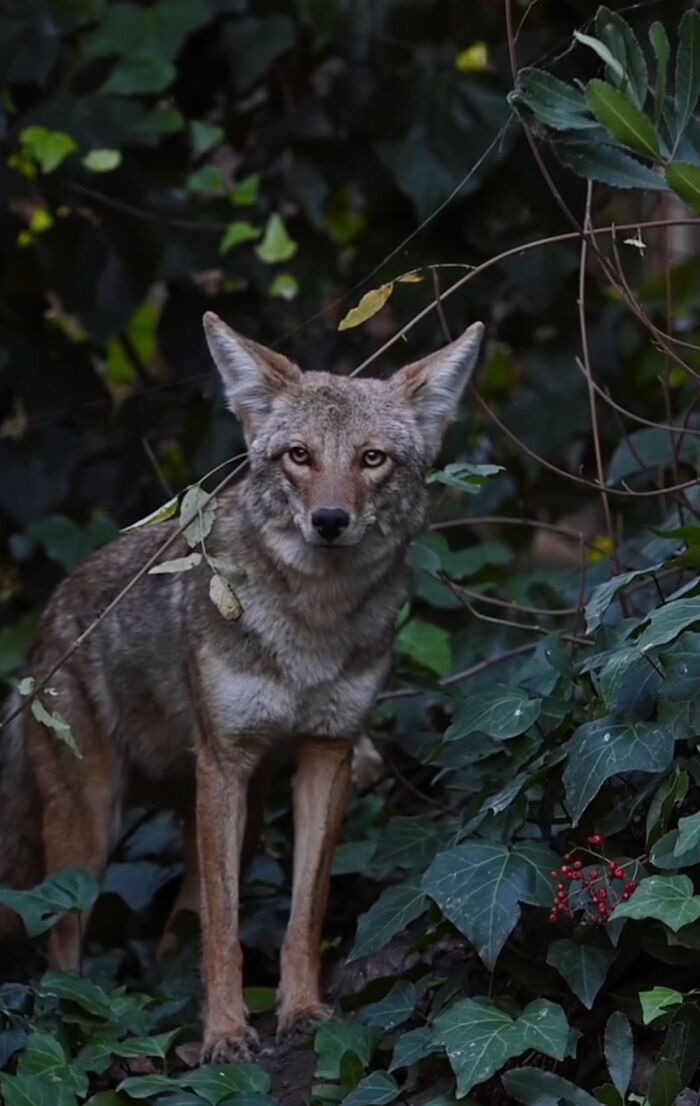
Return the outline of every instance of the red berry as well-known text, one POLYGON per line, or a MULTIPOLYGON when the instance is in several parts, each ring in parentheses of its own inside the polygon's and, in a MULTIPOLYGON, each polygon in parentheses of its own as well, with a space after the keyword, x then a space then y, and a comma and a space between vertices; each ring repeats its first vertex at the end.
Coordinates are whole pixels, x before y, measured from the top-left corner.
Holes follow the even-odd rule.
POLYGON ((588 837, 588 843, 592 845, 601 845, 603 841, 602 835, 598 834, 593 834, 588 837))
POLYGON ((578 860, 574 862, 574 867, 577 871, 578 870, 582 868, 582 861, 578 860))
POLYGON ((564 891, 565 889, 565 884, 563 883, 558 883, 556 888, 560 891, 564 891))
POLYGON ((600 888, 598 894, 600 899, 606 899, 608 895, 608 890, 604 887, 600 888))
POLYGON ((616 869, 618 865, 616 860, 610 860, 608 866, 609 870, 614 872, 616 869))
POLYGON ((628 890, 624 890, 621 896, 623 900, 627 900, 630 898, 630 894, 631 894, 628 890))
POLYGON ((564 855, 564 860, 566 861, 570 861, 572 856, 572 852, 569 852, 564 855))
POLYGON ((599 871, 596 869, 590 872, 590 878, 594 880, 599 878, 599 871))
POLYGON ((558 878, 559 874, 558 870, 552 870, 550 873, 550 877, 555 880, 558 878))
POLYGON ((557 913, 553 911, 549 916, 549 922, 552 923, 556 923, 558 919, 557 913))
POLYGON ((598 907, 599 913, 604 916, 607 915, 608 910, 607 906, 605 902, 599 902, 598 907))
POLYGON ((625 873, 623 869, 618 867, 614 872, 614 877, 617 879, 625 879, 625 873))
POLYGON ((561 868, 561 874, 565 876, 568 874, 569 870, 568 866, 565 863, 561 868))

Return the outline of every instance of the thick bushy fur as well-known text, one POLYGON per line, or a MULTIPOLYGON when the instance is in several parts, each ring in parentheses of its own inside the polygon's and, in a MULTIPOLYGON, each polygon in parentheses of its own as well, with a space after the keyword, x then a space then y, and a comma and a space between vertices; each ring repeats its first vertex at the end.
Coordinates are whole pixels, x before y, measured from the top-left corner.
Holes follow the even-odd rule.
MULTIPOLYGON (((55 675, 47 705, 68 720, 84 756, 81 761, 27 710, 0 738, 0 878, 16 886, 30 886, 45 871, 75 865, 101 872, 114 842, 125 806, 132 801, 171 805, 192 822, 197 776, 199 853, 204 889, 205 976, 210 994, 205 1037, 212 1056, 240 1055, 231 1043, 247 1033, 242 1005, 228 1018, 225 995, 211 997, 224 978, 235 991, 241 965, 213 963, 237 944, 235 884, 241 831, 235 820, 245 817, 245 791, 265 755, 297 744, 311 750, 304 778, 311 780, 316 765, 327 765, 308 793, 329 789, 326 813, 309 809, 300 783, 298 823, 306 837, 295 885, 291 929, 298 929, 284 966, 281 1002, 285 1019, 319 1009, 312 979, 318 965, 306 947, 321 923, 302 919, 304 880, 319 883, 314 893, 321 905, 346 779, 346 756, 340 751, 361 736, 376 694, 389 668, 394 619, 407 590, 407 546, 425 522, 424 478, 478 351, 482 328, 475 326, 449 347, 383 382, 301 372, 285 359, 235 335, 214 316, 206 316, 207 336, 231 405, 243 423, 249 446, 250 472, 245 481, 220 496, 205 552, 237 592, 244 612, 238 621, 226 620, 208 596, 213 571, 206 559, 187 573, 145 575, 55 675), (349 521, 333 543, 324 540, 313 520, 319 508, 343 509, 349 521), (318 813, 317 840, 310 829, 318 813)), ((171 520, 120 538, 88 559, 58 589, 44 613, 30 671, 38 681, 180 524, 171 520)), ((68 917, 52 932, 52 959, 63 968, 76 964, 79 953, 74 919, 68 917)), ((180 536, 162 559, 188 555, 189 546, 180 536)))

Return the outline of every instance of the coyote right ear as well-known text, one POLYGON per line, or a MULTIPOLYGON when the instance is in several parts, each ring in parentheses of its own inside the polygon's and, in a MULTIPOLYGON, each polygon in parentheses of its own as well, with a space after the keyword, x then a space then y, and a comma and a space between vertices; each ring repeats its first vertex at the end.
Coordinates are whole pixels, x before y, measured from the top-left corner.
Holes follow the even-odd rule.
POLYGON ((275 395, 299 385, 302 375, 299 368, 282 355, 239 335, 230 328, 214 312, 206 312, 203 321, 206 338, 212 357, 222 378, 229 406, 241 423, 247 441, 252 441, 269 412, 275 395))

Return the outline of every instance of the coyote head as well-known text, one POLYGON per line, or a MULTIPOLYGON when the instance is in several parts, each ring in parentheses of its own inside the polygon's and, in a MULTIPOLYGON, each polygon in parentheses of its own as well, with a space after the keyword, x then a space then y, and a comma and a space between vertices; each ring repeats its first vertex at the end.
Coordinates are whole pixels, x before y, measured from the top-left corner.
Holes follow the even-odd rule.
POLYGON ((283 356, 237 334, 210 311, 203 318, 209 348, 223 381, 229 406, 241 422, 248 446, 251 476, 245 501, 256 525, 282 561, 300 570, 320 568, 332 559, 349 557, 351 547, 370 561, 406 544, 422 527, 425 508, 424 472, 436 457, 444 433, 477 360, 484 327, 475 322, 458 339, 437 352, 398 371, 389 380, 348 378, 323 372, 304 372, 283 356))

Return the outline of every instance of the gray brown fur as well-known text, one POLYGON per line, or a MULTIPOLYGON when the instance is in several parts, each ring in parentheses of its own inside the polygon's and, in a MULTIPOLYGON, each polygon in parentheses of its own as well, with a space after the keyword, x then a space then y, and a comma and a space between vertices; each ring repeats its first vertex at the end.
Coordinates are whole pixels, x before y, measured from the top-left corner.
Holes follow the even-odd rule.
MULTIPOLYGON (((101 873, 119 830, 124 809, 131 801, 170 805, 192 821, 195 778, 198 782, 198 829, 208 1006, 205 1024, 205 1054, 220 1060, 245 1055, 250 1037, 240 994, 225 996, 223 985, 240 992, 240 957, 237 934, 237 878, 247 790, 266 757, 294 747, 300 752, 295 815, 299 839, 292 918, 282 962, 281 1021, 286 1029, 301 1017, 326 1015, 318 997, 318 945, 331 856, 349 778, 347 749, 359 738, 390 664, 393 625, 407 588, 406 556, 410 542, 423 526, 426 503, 424 479, 478 352, 482 329, 478 323, 449 347, 384 381, 340 378, 324 373, 302 373, 283 358, 237 336, 213 316, 205 317, 207 336, 230 402, 246 431, 251 474, 221 497, 206 548, 233 582, 244 611, 239 621, 227 621, 208 597, 211 570, 206 563, 178 575, 146 575, 55 675, 47 704, 67 719, 85 756, 80 761, 27 711, 3 735, 0 780, 0 879, 20 887, 31 885, 45 872, 74 864, 101 873), (323 541, 311 518, 320 507, 344 509, 350 521, 334 543, 323 541), (363 468, 366 453, 388 456, 377 468, 363 468), (292 462, 300 449, 310 463, 292 462)), ((178 525, 171 520, 123 537, 88 559, 58 588, 43 617, 30 671, 39 681, 178 525)), ((60 968, 76 967, 80 952, 75 920, 69 916, 51 934, 51 957, 60 968)), ((163 559, 189 553, 181 537, 163 559)), ((196 872, 189 885, 190 899, 197 897, 196 872)))

